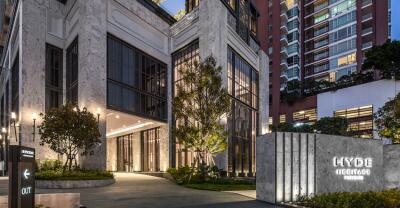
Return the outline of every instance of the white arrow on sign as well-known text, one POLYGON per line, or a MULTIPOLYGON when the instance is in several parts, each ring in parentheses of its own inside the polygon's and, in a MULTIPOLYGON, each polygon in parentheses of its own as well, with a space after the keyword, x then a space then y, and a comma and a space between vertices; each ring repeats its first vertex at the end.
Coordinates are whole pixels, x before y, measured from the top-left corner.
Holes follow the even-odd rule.
POLYGON ((23 174, 26 180, 27 178, 28 180, 28 176, 30 176, 30 174, 28 170, 29 169, 25 169, 24 174, 23 174))

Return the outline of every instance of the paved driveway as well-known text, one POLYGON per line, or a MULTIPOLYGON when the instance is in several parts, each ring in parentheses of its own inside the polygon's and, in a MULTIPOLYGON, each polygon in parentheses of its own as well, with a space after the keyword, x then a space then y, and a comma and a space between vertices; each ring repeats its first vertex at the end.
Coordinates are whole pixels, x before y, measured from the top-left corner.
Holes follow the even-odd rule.
MULTIPOLYGON (((165 179, 149 176, 137 174, 131 174, 117 173, 117 181, 114 185, 98 188, 77 189, 61 190, 48 190, 38 189, 36 193, 45 193, 66 192, 81 193, 81 203, 89 208, 181 208, 185 207, 204 208, 270 208, 277 207, 250 198, 233 193, 208 191, 190 189, 176 185, 165 179)), ((5 180, 0 180, 0 195, 6 195, 4 186, 8 186, 5 180)))

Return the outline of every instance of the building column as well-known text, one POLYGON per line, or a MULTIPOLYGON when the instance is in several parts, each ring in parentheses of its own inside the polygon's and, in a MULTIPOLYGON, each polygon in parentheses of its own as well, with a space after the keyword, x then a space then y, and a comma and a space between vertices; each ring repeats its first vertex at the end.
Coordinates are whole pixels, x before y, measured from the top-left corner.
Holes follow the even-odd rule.
MULTIPOLYGON (((199 10, 199 49, 200 57, 203 61, 207 57, 211 55, 215 58, 217 65, 222 67, 222 71, 221 75, 223 84, 226 88, 228 84, 227 75, 227 39, 228 35, 227 20, 228 11, 225 5, 224 5, 219 1, 200 1, 199 10)), ((215 159, 215 162, 218 167, 228 171, 228 148, 226 151, 217 155, 215 159)), ((226 118, 223 122, 227 123, 226 118)))
MULTIPOLYGON (((22 137, 21 142, 23 146, 31 147, 36 149, 36 158, 41 160, 48 159, 57 159, 57 154, 47 147, 39 145, 40 139, 37 128, 36 131, 35 141, 33 141, 33 119, 32 114, 35 113, 38 115, 45 112, 45 72, 46 50, 46 27, 47 23, 46 14, 46 4, 42 1, 20 1, 21 13, 19 13, 19 18, 20 22, 16 21, 14 25, 19 26, 17 41, 19 45, 19 115, 17 113, 18 120, 21 125, 21 133, 20 135, 17 126, 17 135, 22 137)), ((15 144, 14 128, 11 123, 10 134, 11 142, 15 144)), ((38 117, 35 123, 37 127, 41 121, 38 117)), ((14 62, 10 63, 11 68, 14 62)), ((11 87, 11 79, 10 81, 10 89, 11 87)), ((11 93, 10 98, 11 101, 11 93)))
POLYGON ((265 51, 260 50, 258 54, 259 54, 259 110, 258 108, 259 114, 259 126, 258 126, 260 135, 263 135, 269 132, 269 61, 268 56, 263 52, 265 51))
POLYGON ((99 128, 101 135, 101 145, 93 149, 93 154, 81 158, 81 167, 91 169, 106 169, 107 165, 107 159, 106 124, 106 109, 107 87, 107 4, 107 0, 78 0, 79 8, 79 16, 78 49, 79 60, 78 79, 78 104, 81 108, 85 107, 96 116, 97 109, 100 109, 99 128))

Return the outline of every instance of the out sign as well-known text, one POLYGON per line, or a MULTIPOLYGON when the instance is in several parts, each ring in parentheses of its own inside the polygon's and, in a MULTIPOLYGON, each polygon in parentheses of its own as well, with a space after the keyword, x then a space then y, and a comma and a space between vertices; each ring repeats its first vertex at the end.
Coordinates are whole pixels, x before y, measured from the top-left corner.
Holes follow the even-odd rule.
POLYGON ((34 175, 35 149, 26 147, 11 145, 9 154, 10 152, 9 159, 10 157, 9 165, 10 169, 9 176, 9 208, 34 208, 35 187, 34 186, 34 175))

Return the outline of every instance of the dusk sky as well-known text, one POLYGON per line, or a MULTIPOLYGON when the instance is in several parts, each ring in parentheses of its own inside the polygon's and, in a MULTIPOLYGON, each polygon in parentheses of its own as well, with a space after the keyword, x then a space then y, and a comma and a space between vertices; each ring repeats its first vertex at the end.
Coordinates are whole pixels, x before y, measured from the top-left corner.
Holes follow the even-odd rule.
MULTIPOLYGON (((392 38, 395 39, 400 40, 400 0, 392 0, 392 38)), ((173 14, 176 14, 178 10, 183 9, 184 9, 185 5, 185 0, 166 0, 162 5, 167 11, 173 14)))

